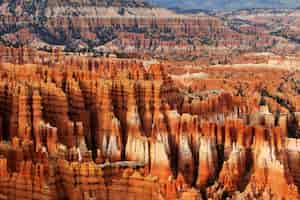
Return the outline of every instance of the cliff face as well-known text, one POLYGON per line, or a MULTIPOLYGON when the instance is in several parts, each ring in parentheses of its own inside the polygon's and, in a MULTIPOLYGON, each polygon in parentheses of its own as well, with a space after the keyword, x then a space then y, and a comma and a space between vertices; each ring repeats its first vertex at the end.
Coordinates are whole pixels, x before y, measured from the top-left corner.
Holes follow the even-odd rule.
POLYGON ((225 56, 230 55, 236 50, 247 51, 272 51, 284 45, 288 46, 286 53, 295 50, 295 45, 284 39, 276 37, 262 30, 257 29, 255 25, 249 27, 248 33, 242 31, 221 18, 207 15, 195 16, 177 14, 169 10, 150 6, 145 3, 133 1, 19 1, 3 1, 0 7, 1 14, 0 23, 0 30, 1 42, 8 45, 29 45, 43 49, 48 49, 54 47, 59 47, 68 51, 83 51, 87 49, 99 53, 117 53, 121 56, 158 57, 164 58, 181 59, 202 58, 206 59, 208 55, 215 59, 208 62, 226 62, 225 56))
POLYGON ((257 69, 257 77, 253 77, 253 69, 244 69, 242 74, 239 69, 221 68, 201 69, 210 75, 209 79, 194 80, 198 87, 187 89, 177 85, 167 72, 172 67, 163 63, 146 66, 139 60, 97 58, 86 56, 66 55, 58 51, 47 53, 26 48, 20 49, 1 47, 0 83, 0 131, 1 135, 0 150, 0 195, 7 199, 116 199, 130 198, 141 199, 200 199, 204 198, 221 199, 227 197, 233 199, 299 199, 299 141, 288 136, 297 137, 299 116, 294 111, 292 98, 297 90, 293 77, 298 77, 298 72, 257 69), (287 104, 282 100, 275 103, 274 95, 280 96, 280 91, 286 95, 287 104), (272 81, 264 77, 271 75, 278 78, 272 81), (211 82, 213 77, 222 81, 211 82), (273 90, 279 87, 286 89, 282 90, 273 90), (269 101, 262 100, 269 97, 269 101))

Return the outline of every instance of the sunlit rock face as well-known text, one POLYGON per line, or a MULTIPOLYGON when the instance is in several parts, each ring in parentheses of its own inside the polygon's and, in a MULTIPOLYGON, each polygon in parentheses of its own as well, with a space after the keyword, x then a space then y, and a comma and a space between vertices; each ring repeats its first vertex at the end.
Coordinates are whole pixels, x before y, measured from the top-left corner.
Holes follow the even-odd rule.
POLYGON ((157 141, 150 143, 150 154, 151 158, 150 173, 155 176, 161 177, 162 181, 166 181, 167 180, 172 176, 172 172, 170 160, 167 153, 165 146, 162 142, 157 141))
POLYGON ((224 161, 222 168, 219 175, 219 180, 229 192, 233 192, 240 189, 242 187, 243 183, 243 176, 244 178, 246 171, 247 173, 247 165, 246 167, 247 162, 247 158, 246 149, 243 147, 236 145, 234 145, 230 154, 228 160, 224 161))
POLYGON ((292 177, 288 169, 284 169, 284 164, 276 158, 275 150, 268 144, 264 143, 264 144, 260 150, 255 161, 254 172, 251 176, 250 180, 246 189, 242 195, 246 196, 248 198, 252 198, 257 195, 261 195, 263 199, 264 198, 272 198, 274 195, 278 198, 284 198, 286 197, 290 199, 298 199, 299 197, 298 191, 296 186, 292 182, 292 177))
POLYGON ((295 81, 300 74, 284 70, 248 69, 219 68, 203 69, 211 77, 191 80, 197 85, 190 88, 180 85, 168 73, 173 67, 164 63, 145 65, 139 60, 66 55, 59 51, 48 53, 38 51, 27 56, 29 50, 9 48, 0 48, 2 54, 16 55, 16 61, 24 54, 25 62, 1 62, 0 67, 0 185, 0 197, 4 199, 105 199, 110 200, 123 198, 156 200, 161 199, 173 200, 178 199, 299 199, 299 161, 300 143, 298 138, 299 126, 299 110, 295 101, 297 85, 295 81), (268 74, 279 79, 269 82, 266 78, 268 74))
POLYGON ((214 181, 216 175, 218 164, 217 150, 215 145, 211 139, 202 139, 200 143, 199 152, 199 158, 198 175, 196 183, 198 187, 206 186, 206 184, 208 184, 214 181))

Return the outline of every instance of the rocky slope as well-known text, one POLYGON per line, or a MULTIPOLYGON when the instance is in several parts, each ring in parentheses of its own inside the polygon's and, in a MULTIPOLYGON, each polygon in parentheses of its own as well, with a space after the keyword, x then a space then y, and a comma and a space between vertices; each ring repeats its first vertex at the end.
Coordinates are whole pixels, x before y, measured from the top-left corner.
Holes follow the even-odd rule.
POLYGON ((68 51, 90 51, 100 53, 116 53, 120 56, 133 57, 151 57, 177 59, 210 59, 214 62, 225 62, 224 57, 242 51, 263 51, 280 52, 284 54, 295 52, 298 48, 297 44, 285 38, 262 31, 251 25, 246 33, 237 29, 221 17, 204 14, 195 16, 178 14, 172 11, 157 7, 153 7, 145 3, 132 1, 27 1, 21 0, 19 1, 1 1, 0 8, 0 42, 13 46, 28 45, 42 49, 46 49, 59 47, 68 51))
POLYGON ((299 30, 298 26, 300 22, 299 14, 300 12, 298 9, 280 9, 274 10, 255 9, 251 10, 246 10, 230 12, 224 12, 217 14, 220 16, 230 22, 233 28, 245 33, 249 32, 250 27, 256 26, 260 31, 279 37, 285 38, 289 40, 294 42, 299 43, 299 30))

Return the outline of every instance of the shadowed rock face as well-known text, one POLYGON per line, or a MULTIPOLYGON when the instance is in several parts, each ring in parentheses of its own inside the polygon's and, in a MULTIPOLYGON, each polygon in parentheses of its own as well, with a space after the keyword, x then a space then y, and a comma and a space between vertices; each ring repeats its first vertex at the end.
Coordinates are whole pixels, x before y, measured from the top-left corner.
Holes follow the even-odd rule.
POLYGON ((165 63, 155 64, 145 67, 141 60, 103 58, 75 55, 66 55, 58 51, 48 53, 26 48, 20 49, 1 47, 0 82, 0 155, 0 195, 7 199, 103 199, 112 200, 121 198, 182 200, 207 198, 220 199, 227 197, 231 199, 299 199, 299 140, 288 136, 296 137, 299 130, 299 108, 295 102, 297 83, 293 81, 299 77, 299 72, 280 69, 250 68, 238 69, 226 67, 202 68, 201 72, 207 74, 202 80, 192 79, 189 86, 197 85, 188 89, 169 76, 168 71, 175 72, 176 67, 165 63), (265 76, 274 76, 274 80, 266 79, 265 76))

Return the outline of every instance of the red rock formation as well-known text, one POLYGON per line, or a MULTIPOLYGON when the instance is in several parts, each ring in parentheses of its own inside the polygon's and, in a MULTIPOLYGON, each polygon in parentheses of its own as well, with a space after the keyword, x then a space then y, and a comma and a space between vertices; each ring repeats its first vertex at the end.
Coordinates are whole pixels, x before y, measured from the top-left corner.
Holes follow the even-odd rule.
POLYGON ((246 151, 244 148, 237 145, 233 145, 232 151, 229 156, 228 160, 226 160, 223 164, 221 171, 219 175, 219 180, 224 186, 227 191, 232 192, 239 190, 240 190, 243 183, 243 178, 245 175, 247 167, 246 166, 247 160, 246 151))
POLYGON ((185 179, 185 180, 188 184, 192 184, 194 180, 194 165, 195 167, 193 153, 191 144, 191 142, 192 144, 190 132, 191 133, 193 127, 191 127, 192 123, 192 118, 190 115, 184 114, 181 116, 180 127, 180 131, 178 137, 178 161, 177 165, 178 173, 182 173, 184 175, 185 179))
POLYGON ((208 184, 214 181, 215 178, 217 174, 216 174, 218 166, 218 159, 217 150, 214 142, 209 138, 203 138, 200 143, 199 152, 199 157, 198 176, 196 181, 196 185, 199 187, 204 187, 208 184))
POLYGON ((157 141, 151 141, 150 146, 150 159, 151 157, 150 166, 150 174, 154 176, 158 176, 161 181, 165 181, 168 180, 169 177, 172 176, 171 164, 169 156, 165 147, 165 144, 161 142, 157 141))
POLYGON ((97 148, 100 149, 104 157, 109 159, 111 161, 117 161, 121 160, 122 143, 122 139, 120 123, 118 119, 115 116, 113 112, 113 108, 111 104, 111 99, 109 94, 108 84, 107 86, 105 82, 101 87, 102 91, 99 91, 99 98, 101 98, 99 108, 97 115, 97 120, 98 124, 96 140, 97 148))
POLYGON ((298 199, 299 197, 297 187, 290 182, 292 181, 291 176, 288 171, 280 161, 276 157, 275 150, 269 144, 265 143, 261 147, 254 164, 254 172, 251 177, 250 181, 244 193, 249 198, 260 195, 264 198, 274 196, 274 198, 281 198, 298 199))
POLYGON ((1 49, 5 54, 12 55, 24 54, 20 60, 23 64, 12 64, 2 63, 0 67, 0 124, 1 135, 0 150, 0 198, 15 199, 117 199, 121 197, 140 199, 200 199, 200 194, 194 188, 203 191, 202 198, 220 199, 227 196, 233 199, 252 199, 281 198, 298 199, 300 147, 297 139, 287 138, 291 136, 297 137, 299 121, 293 96, 297 87, 291 79, 295 80, 298 75, 280 70, 272 70, 217 68, 201 69, 215 79, 201 79, 198 86, 187 91, 168 75, 166 71, 170 66, 162 64, 156 64, 146 67, 138 60, 94 58, 87 56, 67 56, 58 51, 43 55, 39 51, 30 53, 30 49, 19 50, 11 48, 1 49), (267 81, 268 74, 281 80, 267 81), (36 64, 26 65, 28 61, 36 64))

